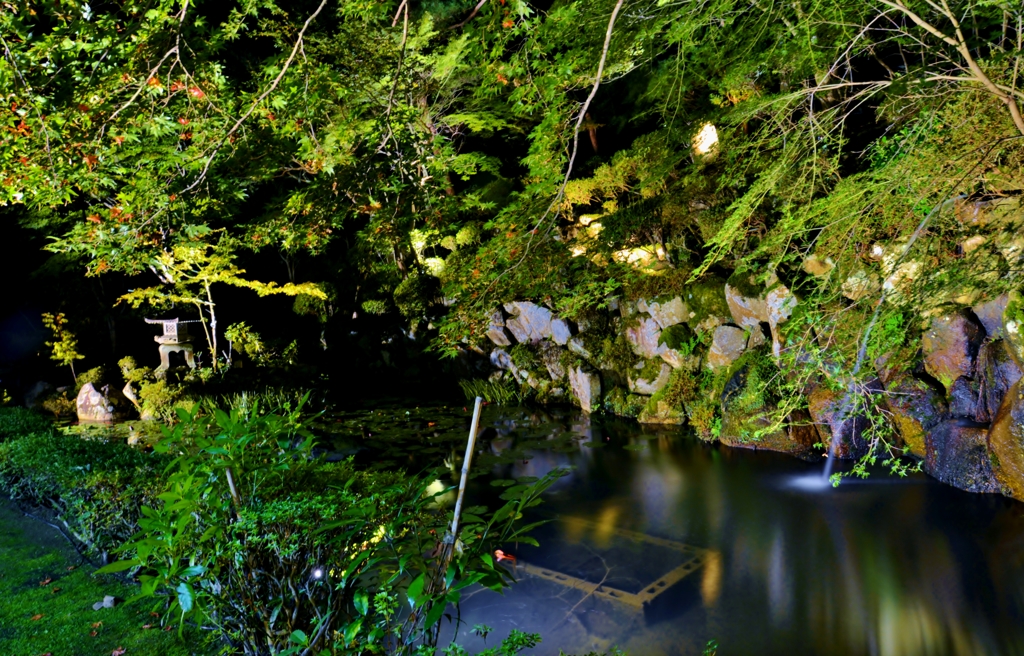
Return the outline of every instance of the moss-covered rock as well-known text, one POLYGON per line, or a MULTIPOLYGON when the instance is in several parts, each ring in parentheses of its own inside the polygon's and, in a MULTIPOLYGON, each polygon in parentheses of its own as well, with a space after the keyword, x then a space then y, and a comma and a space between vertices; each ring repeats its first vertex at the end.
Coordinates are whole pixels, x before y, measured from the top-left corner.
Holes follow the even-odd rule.
POLYGON ((605 394, 602 404, 603 410, 608 413, 619 416, 635 418, 640 414, 648 400, 646 397, 631 393, 621 387, 615 387, 609 392, 605 394))
POLYGON ((948 408, 942 395, 926 383, 906 374, 895 377, 887 382, 885 401, 902 442, 914 456, 923 458, 926 454, 926 434, 948 417, 948 408))

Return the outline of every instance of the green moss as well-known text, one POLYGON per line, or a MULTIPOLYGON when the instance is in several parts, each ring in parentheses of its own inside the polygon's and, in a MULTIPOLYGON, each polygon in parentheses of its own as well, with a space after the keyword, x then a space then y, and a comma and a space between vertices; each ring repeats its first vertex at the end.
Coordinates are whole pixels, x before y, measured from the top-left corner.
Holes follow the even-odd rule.
POLYGON ((616 387, 604 395, 603 404, 603 408, 607 412, 615 415, 636 418, 640 413, 647 401, 646 397, 630 393, 625 389, 621 387, 616 387))
POLYGON ((601 368, 611 370, 623 375, 636 361, 636 356, 624 335, 620 333, 613 338, 609 336, 602 340, 598 358, 601 368))
POLYGON ((676 350, 684 355, 689 355, 693 353, 699 342, 693 330, 686 324, 676 324, 663 330, 659 340, 659 344, 663 344, 669 348, 676 350))
POLYGON ((719 316, 726 317, 730 316, 724 289, 725 281, 716 277, 711 277, 687 286, 682 295, 682 299, 687 305, 692 315, 688 321, 689 326, 695 328, 709 316, 719 316))
POLYGON ((5 528, 0 533, 0 596, 4 601, 0 606, 0 653, 13 655, 60 654, 109 654, 117 648, 124 648, 127 654, 157 654, 172 656, 216 653, 208 637, 188 628, 180 639, 176 631, 162 631, 159 619, 151 616, 149 606, 143 604, 119 605, 94 612, 91 605, 107 596, 126 599, 138 593, 137 586, 127 585, 111 577, 96 578, 91 575, 95 568, 83 562, 56 530, 23 516, 6 500, 0 503, 0 524, 5 528))
POLYGON ((764 292, 764 287, 756 282, 756 276, 748 270, 742 269, 736 269, 727 280, 727 284, 738 291, 742 296, 750 298, 756 298, 761 296, 764 292))
POLYGON ((638 378, 648 381, 653 381, 660 375, 664 361, 659 358, 654 359, 645 360, 641 369, 637 370, 633 375, 634 379, 638 378))

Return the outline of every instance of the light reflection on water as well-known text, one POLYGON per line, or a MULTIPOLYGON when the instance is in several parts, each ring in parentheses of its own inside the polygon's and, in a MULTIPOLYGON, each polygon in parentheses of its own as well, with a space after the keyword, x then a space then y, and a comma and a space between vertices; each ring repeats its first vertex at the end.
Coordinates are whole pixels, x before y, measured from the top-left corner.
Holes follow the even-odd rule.
MULTIPOLYGON (((622 589, 640 589, 675 566, 680 554, 623 537, 631 531, 707 550, 702 566, 640 611, 527 575, 503 596, 480 590, 463 600, 458 641, 472 651, 485 645, 469 631, 478 622, 494 627, 488 645, 514 628, 543 634, 538 654, 578 653, 618 646, 635 655, 699 654, 709 638, 720 642, 719 654, 1024 654, 1024 505, 998 497, 966 494, 920 476, 897 481, 880 472, 865 482, 851 481, 835 489, 821 484, 820 468, 778 454, 706 446, 678 429, 650 429, 627 421, 553 417, 535 412, 515 418, 490 416, 481 456, 474 465, 497 478, 539 476, 559 466, 572 469, 551 491, 543 510, 557 518, 534 533, 541 547, 508 547, 523 561, 622 589)), ((496 492, 479 480, 469 491, 480 501, 496 492)))

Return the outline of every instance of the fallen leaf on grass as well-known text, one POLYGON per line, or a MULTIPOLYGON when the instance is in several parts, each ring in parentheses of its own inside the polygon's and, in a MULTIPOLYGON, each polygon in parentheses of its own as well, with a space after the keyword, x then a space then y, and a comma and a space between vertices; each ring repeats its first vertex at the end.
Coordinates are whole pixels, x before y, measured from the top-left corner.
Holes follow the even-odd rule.
POLYGON ((91 631, 89 635, 92 637, 96 637, 98 634, 98 632, 94 630, 92 631, 91 631))
POLYGON ((112 651, 111 656, 123 656, 126 652, 126 651, 123 647, 119 647, 112 651))
POLYGON ((170 631, 174 628, 173 627, 172 625, 168 625, 163 629, 165 632, 170 631))
POLYGON ((147 630, 153 627, 149 624, 146 624, 141 627, 143 630, 147 630))
POLYGON ((31 621, 37 621, 41 620, 44 616, 43 614, 37 614, 31 617, 31 621))
POLYGON ((91 627, 94 628, 98 628, 102 626, 103 624, 102 620, 91 624, 91 627))
POLYGON ((51 594, 55 594, 61 591, 63 589, 59 587, 55 587, 51 589, 51 594))
POLYGON ((151 616, 155 617, 159 617, 161 616, 160 613, 154 612, 156 611, 152 611, 148 614, 151 616))
POLYGON ((52 581, 52 578, 48 577, 38 583, 41 587, 49 585, 52 581))
POLYGON ((67 566, 67 571, 70 571, 68 572, 75 570, 77 566, 69 566, 68 568, 67 566))

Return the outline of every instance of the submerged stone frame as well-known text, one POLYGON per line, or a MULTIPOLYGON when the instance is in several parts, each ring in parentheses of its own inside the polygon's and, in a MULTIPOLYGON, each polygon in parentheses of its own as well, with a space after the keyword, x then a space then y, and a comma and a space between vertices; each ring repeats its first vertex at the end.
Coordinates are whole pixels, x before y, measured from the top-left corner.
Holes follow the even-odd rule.
MULTIPOLYGON (((641 611, 656 598, 705 564, 709 550, 625 529, 613 529, 615 534, 630 541, 650 544, 670 549, 681 553, 686 558, 679 565, 657 579, 644 586, 635 594, 602 584, 595 583, 548 568, 539 567, 520 561, 518 566, 524 573, 607 600, 622 603, 641 611)), ((563 516, 559 518, 586 526, 599 527, 598 523, 576 517, 563 516)))
POLYGON ((185 323, 176 318, 163 320, 145 319, 148 324, 162 325, 163 334, 153 338, 158 343, 161 362, 155 373, 159 376, 163 376, 170 367, 169 357, 171 353, 180 352, 184 355, 186 362, 191 369, 196 369, 191 341, 191 337, 188 333, 185 323))

